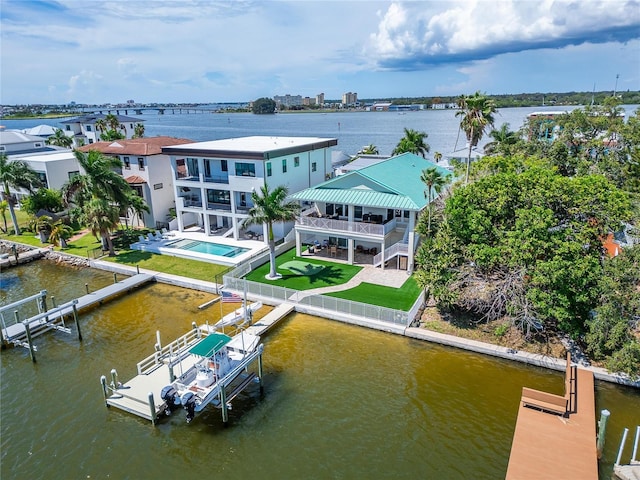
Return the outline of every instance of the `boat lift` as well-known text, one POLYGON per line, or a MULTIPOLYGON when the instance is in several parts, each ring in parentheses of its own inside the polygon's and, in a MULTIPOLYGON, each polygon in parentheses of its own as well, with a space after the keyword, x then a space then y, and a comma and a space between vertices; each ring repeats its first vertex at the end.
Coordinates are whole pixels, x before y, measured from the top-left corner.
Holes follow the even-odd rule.
POLYGON ((36 362, 35 352, 38 350, 32 339, 50 330, 57 330, 67 334, 71 334, 71 329, 65 325, 65 315, 73 314, 79 341, 82 337, 78 320, 77 307, 78 299, 71 301, 57 307, 54 300, 54 308, 47 310, 47 290, 43 290, 38 293, 0 308, 0 342, 3 348, 6 344, 11 344, 29 349, 32 361, 36 362), (39 314, 20 321, 18 308, 35 300, 39 314))

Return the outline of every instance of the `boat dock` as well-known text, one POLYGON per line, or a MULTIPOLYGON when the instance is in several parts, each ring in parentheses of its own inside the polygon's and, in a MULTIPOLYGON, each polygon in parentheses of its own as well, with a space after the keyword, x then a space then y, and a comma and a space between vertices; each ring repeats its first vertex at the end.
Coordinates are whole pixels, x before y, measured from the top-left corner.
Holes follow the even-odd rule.
POLYGON ((543 478, 555 478, 583 480, 598 480, 598 466, 596 433, 594 377, 592 372, 572 365, 569 353, 565 375, 565 394, 561 396, 524 387, 519 409, 506 476, 506 480, 535 480, 543 478))
POLYGON ((65 304, 48 309, 46 305, 46 289, 39 293, 0 308, 0 342, 30 348, 32 360, 35 361, 35 352, 38 348, 32 343, 32 338, 49 330, 55 329, 70 334, 70 329, 65 326, 65 317, 73 315, 76 322, 79 340, 82 339, 77 318, 77 313, 99 305, 123 293, 134 289, 153 280, 154 276, 147 274, 137 274, 119 281, 115 275, 113 284, 85 295, 65 304), (38 305, 38 314, 27 319, 20 320, 16 311, 18 307, 30 301, 36 301, 38 305))
POLYGON ((51 250, 47 248, 40 248, 34 249, 24 252, 17 252, 14 245, 13 249, 13 253, 0 254, 0 272, 4 269, 33 261, 44 257, 51 250))
MULTIPOLYGON (((137 364, 138 375, 124 384, 119 383, 116 370, 111 370, 111 382, 107 384, 107 377, 101 376, 101 382, 106 406, 117 408, 149 420, 154 424, 157 420, 169 407, 161 397, 161 390, 196 364, 197 358, 188 352, 191 348, 209 335, 216 333, 206 328, 198 327, 194 322, 192 330, 164 347, 156 343, 156 352, 137 364)), ((258 361, 258 376, 254 373, 249 373, 243 381, 228 392, 224 392, 225 403, 211 402, 215 407, 223 409, 223 422, 227 422, 226 411, 230 402, 256 378, 262 379, 262 345, 256 351, 248 357, 248 362, 258 361)), ((225 386, 230 386, 235 379, 243 374, 245 366, 236 370, 225 382, 225 386)))
POLYGON ((279 305, 266 315, 255 323, 246 328, 245 331, 254 335, 261 336, 269 330, 282 319, 294 310, 294 305, 286 302, 279 305))

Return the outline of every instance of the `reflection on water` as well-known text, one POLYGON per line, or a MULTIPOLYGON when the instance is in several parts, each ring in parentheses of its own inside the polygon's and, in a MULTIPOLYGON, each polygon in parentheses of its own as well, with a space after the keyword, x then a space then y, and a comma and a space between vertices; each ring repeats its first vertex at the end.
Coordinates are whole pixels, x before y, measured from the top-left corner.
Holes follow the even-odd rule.
MULTIPOLYGON (((0 478, 174 478, 185 475, 244 479, 257 474, 266 479, 297 478, 470 478, 487 479, 504 478, 522 385, 562 393, 562 374, 294 313, 265 338, 265 395, 252 387, 233 402, 229 428, 223 428, 219 411, 211 407, 187 426, 182 411, 162 420, 156 428, 140 418, 105 407, 98 378, 116 367, 123 382, 135 374, 135 363, 152 352, 157 329, 165 343, 186 332, 192 323, 214 322, 233 305, 216 305, 201 311, 197 307, 211 298, 209 294, 155 284, 80 316, 84 341, 55 331, 38 338, 38 364, 31 364, 27 350, 11 348, 2 352, 0 478)), ((49 287, 65 301, 81 294, 85 283, 107 284, 113 281, 111 274, 86 270, 72 271, 39 263, 15 269, 30 285, 26 292, 2 291, 2 301, 49 287)), ((612 410, 605 462, 611 464, 615 456, 622 426, 634 426, 640 401, 637 391, 598 383, 598 407, 612 410)))

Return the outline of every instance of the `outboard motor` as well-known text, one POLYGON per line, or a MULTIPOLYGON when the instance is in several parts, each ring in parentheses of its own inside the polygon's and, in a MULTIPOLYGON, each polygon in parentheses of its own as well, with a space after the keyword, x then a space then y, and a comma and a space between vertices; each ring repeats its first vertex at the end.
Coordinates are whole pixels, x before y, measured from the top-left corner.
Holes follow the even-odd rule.
POLYGON ((167 409, 165 411, 165 415, 170 415, 173 410, 181 405, 181 401, 178 393, 176 389, 171 385, 167 385, 162 389, 161 394, 161 399, 165 401, 167 405, 167 409))
POLYGON ((195 415, 195 408, 196 398, 194 394, 190 392, 188 392, 182 396, 181 400, 183 408, 187 411, 186 419, 187 423, 191 422, 195 415))

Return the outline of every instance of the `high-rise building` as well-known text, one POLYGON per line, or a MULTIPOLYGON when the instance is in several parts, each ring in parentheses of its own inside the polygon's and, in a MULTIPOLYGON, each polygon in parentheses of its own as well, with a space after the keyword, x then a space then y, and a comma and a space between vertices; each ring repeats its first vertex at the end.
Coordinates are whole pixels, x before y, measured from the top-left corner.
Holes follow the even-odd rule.
POLYGON ((324 93, 320 93, 315 96, 316 105, 323 106, 325 102, 324 101, 325 94, 324 93))
POLYGON ((348 92, 343 94, 342 99, 342 105, 345 106, 352 106, 356 105, 358 101, 357 98, 357 93, 353 92, 348 92))

